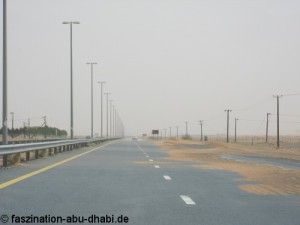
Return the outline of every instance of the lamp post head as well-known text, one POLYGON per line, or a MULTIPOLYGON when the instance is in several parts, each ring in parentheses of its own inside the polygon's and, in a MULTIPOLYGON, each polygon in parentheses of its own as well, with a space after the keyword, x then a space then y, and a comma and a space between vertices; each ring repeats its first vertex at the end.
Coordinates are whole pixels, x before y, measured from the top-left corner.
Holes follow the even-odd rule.
POLYGON ((65 21, 61 23, 64 24, 79 24, 81 23, 77 21, 71 22, 73 21, 66 22, 68 21, 65 21))

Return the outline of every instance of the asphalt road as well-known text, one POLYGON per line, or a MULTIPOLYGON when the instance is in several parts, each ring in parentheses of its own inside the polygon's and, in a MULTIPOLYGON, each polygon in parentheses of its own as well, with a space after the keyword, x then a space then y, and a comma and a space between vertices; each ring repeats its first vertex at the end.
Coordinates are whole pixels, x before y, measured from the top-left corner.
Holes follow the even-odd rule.
MULTIPOLYGON (((300 196, 260 196, 243 191, 237 186, 242 183, 238 181, 239 175, 225 171, 207 170, 192 167, 196 162, 175 161, 168 158, 165 152, 149 142, 121 140, 98 148, 100 145, 59 154, 48 158, 31 161, 22 165, 0 170, 0 219, 6 219, 1 215, 7 215, 9 220, 6 224, 12 224, 12 215, 19 216, 34 216, 41 217, 47 215, 54 217, 68 218, 73 215, 88 218, 93 214, 99 217, 109 215, 128 217, 129 221, 120 224, 151 225, 271 225, 300 225, 300 196)), ((80 224, 74 222, 70 224, 80 224)))

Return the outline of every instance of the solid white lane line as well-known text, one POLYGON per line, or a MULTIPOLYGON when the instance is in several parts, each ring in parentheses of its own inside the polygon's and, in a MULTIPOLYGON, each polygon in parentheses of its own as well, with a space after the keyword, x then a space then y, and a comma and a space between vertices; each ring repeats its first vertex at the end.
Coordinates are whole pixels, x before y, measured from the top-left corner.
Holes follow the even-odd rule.
POLYGON ((170 176, 166 175, 163 176, 165 180, 172 180, 170 176))
POLYGON ((151 159, 148 160, 151 162, 153 162, 153 160, 151 159))
POLYGON ((158 165, 153 166, 156 168, 160 168, 160 166, 158 165))
POLYGON ((196 203, 188 196, 184 195, 180 195, 180 196, 185 203, 189 205, 195 205, 196 203))

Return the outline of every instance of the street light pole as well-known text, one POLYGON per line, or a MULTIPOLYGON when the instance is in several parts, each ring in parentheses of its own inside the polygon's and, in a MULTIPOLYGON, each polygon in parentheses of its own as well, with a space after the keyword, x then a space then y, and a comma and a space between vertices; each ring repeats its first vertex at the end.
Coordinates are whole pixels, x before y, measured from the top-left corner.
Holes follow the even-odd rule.
POLYGON ((115 109, 115 127, 114 131, 115 129, 114 136, 115 137, 117 137, 117 109, 115 109))
POLYGON ((91 138, 93 138, 93 65, 95 65, 98 63, 94 62, 90 62, 92 63, 88 63, 86 64, 91 65, 91 138))
POLYGON ((179 126, 176 126, 177 132, 177 140, 178 138, 178 130, 179 126))
POLYGON ((73 40, 72 35, 72 25, 75 24, 81 24, 78 22, 63 22, 63 24, 69 24, 70 26, 70 93, 71 91, 70 96, 71 100, 70 101, 70 109, 71 113, 70 124, 70 137, 72 140, 74 135, 73 126, 73 49, 72 44, 73 40))
POLYGON ((110 131, 109 129, 110 133, 109 131, 110 135, 108 136, 112 137, 112 115, 113 113, 112 108, 112 104, 113 100, 110 100, 110 131))
MULTIPOLYGON (((8 144, 7 135, 8 135, 7 124, 7 18, 6 11, 7 7, 6 0, 3 0, 3 85, 3 103, 2 101, 3 106, 2 130, 2 144, 4 145, 8 144)), ((4 156, 5 158, 8 156, 4 156)))
POLYGON ((106 96, 106 102, 107 100, 106 104, 107 118, 107 125, 106 129, 107 127, 106 137, 110 136, 109 135, 108 129, 109 127, 109 109, 108 104, 109 100, 108 99, 108 95, 111 93, 104 93, 106 96))
POLYGON ((112 118, 112 129, 111 136, 114 137, 114 125, 115 119, 114 121, 115 117, 115 107, 113 104, 112 118))
POLYGON ((101 84, 101 139, 103 136, 103 84, 107 83, 103 81, 101 82, 97 82, 101 84))
POLYGON ((28 119, 28 137, 30 140, 30 119, 28 119))
POLYGON ((9 113, 12 115, 12 127, 11 134, 13 140, 14 137, 14 112, 9 113))
POLYGON ((172 127, 169 127, 170 131, 170 136, 171 138, 171 133, 172 127))

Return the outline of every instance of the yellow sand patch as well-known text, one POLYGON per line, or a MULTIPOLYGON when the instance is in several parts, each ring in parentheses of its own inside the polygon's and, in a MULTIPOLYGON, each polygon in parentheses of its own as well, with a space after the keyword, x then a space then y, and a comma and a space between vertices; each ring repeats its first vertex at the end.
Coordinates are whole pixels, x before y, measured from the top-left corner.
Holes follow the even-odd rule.
POLYGON ((247 181, 255 183, 253 184, 244 184, 239 186, 242 190, 256 194, 263 195, 300 195, 300 171, 296 170, 288 169, 268 164, 264 164, 240 162, 234 160, 230 160, 222 158, 221 155, 225 154, 232 155, 247 155, 273 157, 292 159, 296 159, 300 160, 300 151, 283 149, 271 149, 255 147, 247 147, 235 144, 222 144, 207 142, 176 140, 177 141, 169 140, 162 142, 156 142, 162 149, 166 150, 172 159, 181 160, 188 160, 201 162, 207 164, 195 166, 198 168, 220 170, 225 170, 237 173, 243 176, 242 181, 247 181), (205 149, 192 149, 184 146, 183 144, 188 144, 207 145, 214 146, 213 148, 205 149))

